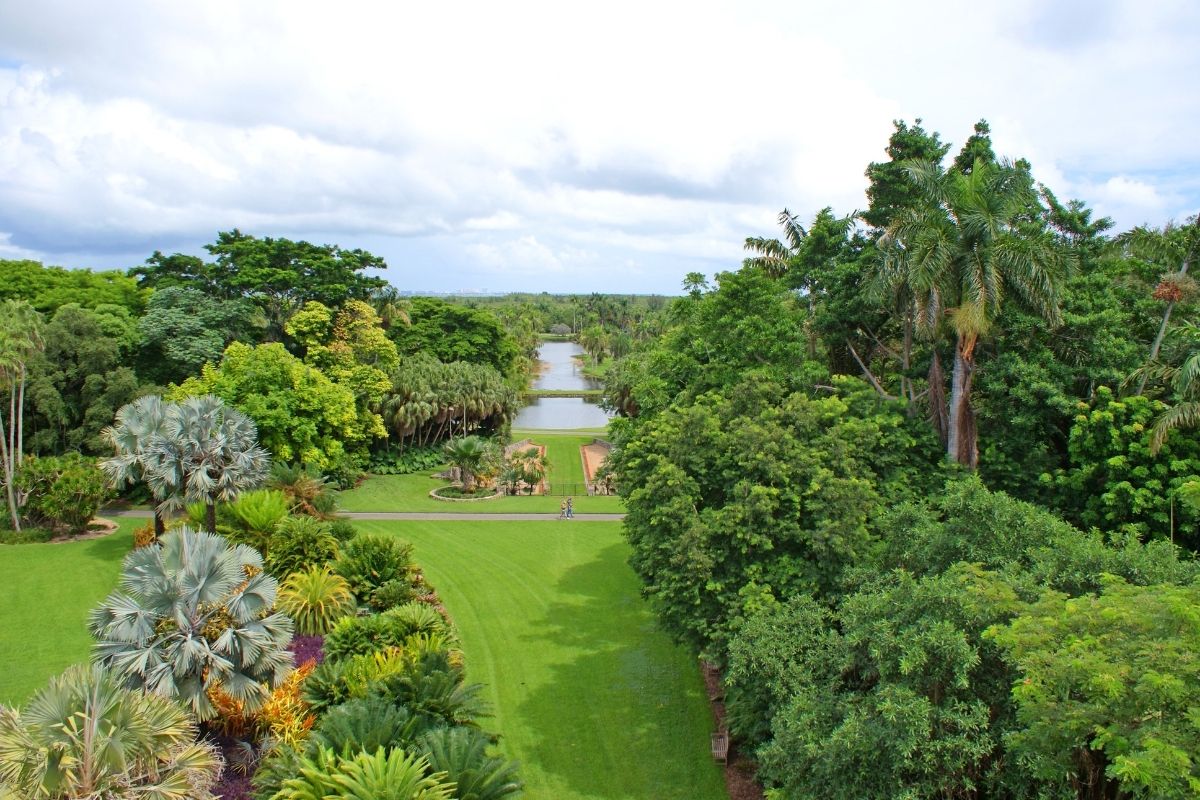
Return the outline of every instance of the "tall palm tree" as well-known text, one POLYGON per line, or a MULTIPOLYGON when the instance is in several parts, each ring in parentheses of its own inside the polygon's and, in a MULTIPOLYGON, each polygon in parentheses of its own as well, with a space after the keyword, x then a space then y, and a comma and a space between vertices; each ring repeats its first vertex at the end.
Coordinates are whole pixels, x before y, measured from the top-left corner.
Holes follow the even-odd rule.
POLYGON ((0 409, 0 467, 5 485, 7 503, 14 530, 20 531, 20 510, 22 503, 15 490, 15 485, 23 457, 23 415, 28 361, 31 356, 45 347, 42 337, 43 318, 27 301, 9 299, 0 304, 0 386, 9 388, 8 422, 0 409))
POLYGON ((904 280, 931 324, 954 335, 954 363, 947 419, 947 457, 974 470, 978 461, 977 433, 970 395, 975 368, 975 350, 980 339, 988 334, 1008 296, 1053 325, 1060 321, 1058 290, 1073 260, 1042 226, 1032 221, 1040 206, 1026 169, 977 158, 971 171, 945 170, 932 162, 916 162, 906 168, 925 202, 900 213, 887 230, 887 238, 903 251, 904 280))
MULTIPOLYGON (((152 442, 164 435, 166 418, 172 405, 156 395, 147 395, 123 406, 116 414, 115 424, 104 429, 100 435, 115 448, 116 455, 99 463, 113 487, 118 489, 147 479, 145 455, 152 442)), ((165 532, 164 513, 169 504, 166 496, 155 493, 154 522, 156 540, 165 532)), ((167 487, 158 485, 160 491, 167 487)))
POLYGON ((212 744, 197 741, 196 724, 183 707, 165 698, 124 687, 102 667, 74 666, 37 693, 22 711, 0 707, 0 796, 44 799, 140 797, 161 800, 209 800, 223 762, 212 744))
POLYGON ((785 208, 777 217, 784 234, 784 241, 762 237, 748 237, 745 241, 745 249, 756 254, 744 261, 745 265, 762 270, 772 277, 779 278, 786 274, 791 260, 802 247, 807 234, 806 229, 798 222, 798 217, 785 208))
POLYGON ((97 641, 92 660, 110 668, 130 687, 185 702, 201 721, 217 714, 208 694, 217 687, 255 711, 292 668, 292 657, 286 648, 294 632, 291 618, 274 611, 278 583, 264 571, 260 553, 244 545, 231 545, 223 537, 182 527, 164 535, 161 547, 140 547, 125 556, 119 588, 90 613, 87 626, 97 641))
POLYGON ((232 501, 242 492, 259 487, 269 474, 270 454, 257 443, 257 429, 253 421, 243 413, 227 405, 218 397, 206 395, 187 399, 169 411, 163 427, 163 435, 156 437, 145 452, 146 475, 151 489, 175 502, 203 502, 206 506, 206 528, 211 534, 216 532, 216 501, 232 501))
MULTIPOLYGON (((1159 329, 1150 349, 1148 361, 1152 364, 1158 359, 1160 349, 1167 332, 1170 319, 1179 297, 1170 293, 1171 282, 1183 282, 1191 264, 1200 252, 1200 214, 1190 218, 1184 226, 1169 224, 1160 231, 1140 226, 1119 236, 1115 241, 1116 245, 1132 255, 1161 265, 1164 269, 1172 271, 1164 274, 1164 286, 1168 291, 1165 296, 1167 303, 1159 329)), ((1144 391, 1149 372, 1143 372, 1136 391, 1139 395, 1144 391)))

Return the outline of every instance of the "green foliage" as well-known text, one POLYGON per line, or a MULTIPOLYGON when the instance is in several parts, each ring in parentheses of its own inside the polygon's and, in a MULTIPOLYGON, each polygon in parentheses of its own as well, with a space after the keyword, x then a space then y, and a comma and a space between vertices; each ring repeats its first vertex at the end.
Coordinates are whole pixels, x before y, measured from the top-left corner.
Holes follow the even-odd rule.
POLYGON ((407 579, 413 567, 411 545, 393 537, 373 535, 360 535, 349 542, 343 547, 334 566, 334 571, 346 579, 359 603, 367 603, 375 591, 389 581, 407 579))
POLYGON ((336 518, 330 521, 329 528, 330 532, 339 543, 339 545, 344 545, 353 539, 358 535, 358 531, 354 524, 349 519, 343 518, 336 518))
POLYGON ((390 749, 399 748, 416 751, 409 746, 432 722, 428 719, 415 716, 405 708, 379 696, 368 696, 339 704, 321 717, 307 744, 310 754, 322 747, 334 752, 373 752, 380 748, 390 749))
POLYGON ((1200 443, 1193 437, 1173 433, 1156 456, 1151 451, 1151 430, 1155 416, 1164 408, 1163 404, 1139 395, 1118 399, 1107 387, 1100 387, 1091 406, 1080 404, 1070 435, 1070 467, 1043 480, 1052 481, 1064 512, 1080 524, 1110 530, 1126 529, 1143 536, 1161 537, 1180 541, 1192 547, 1199 545, 1197 509, 1174 500, 1179 487, 1200 476, 1200 443))
POLYGON ((331 574, 326 567, 314 566, 301 571, 293 571, 280 586, 277 601, 278 608, 292 618, 298 633, 308 635, 323 635, 329 632, 338 620, 354 612, 355 604, 348 585, 341 576, 331 574))
POLYGON ((431 470, 445 463, 445 457, 441 448, 436 446, 427 446, 423 447, 408 447, 402 450, 389 449, 372 454, 368 469, 372 474, 393 475, 409 474, 431 470))
POLYGON ((290 516, 281 521, 270 538, 265 564, 267 571, 280 578, 312 568, 321 568, 336 559, 338 554, 338 542, 330 532, 328 524, 307 516, 290 516))
POLYGON ((229 514, 236 520, 237 531, 233 538, 240 543, 247 544, 262 552, 268 552, 268 544, 278 525, 288 516, 289 508, 288 497, 278 490, 264 489, 244 493, 227 506, 229 514))
POLYGON ((17 490, 26 497, 24 516, 31 524, 61 530, 72 535, 82 533, 104 502, 113 496, 106 477, 94 460, 74 453, 58 457, 27 457, 17 478, 17 490))
POLYGON ((325 800, 329 798, 344 798, 348 800, 451 800, 454 796, 454 784, 445 782, 444 773, 428 774, 429 766, 425 759, 399 749, 387 750, 380 748, 372 755, 365 753, 340 756, 323 747, 315 756, 300 759, 300 776, 286 780, 275 798, 279 800, 325 800))
POLYGON ((495 465, 498 458, 497 450, 494 444, 477 436, 468 436, 457 439, 452 439, 444 446, 443 451, 449 464, 458 470, 464 493, 470 494, 475 490, 477 475, 495 465))
POLYGON ((859 380, 836 378, 836 392, 813 398, 760 381, 749 381, 651 418, 638 417, 613 457, 621 487, 627 487, 625 528, 634 552, 630 560, 669 631, 701 650, 720 643, 742 615, 799 592, 837 593, 843 570, 868 553, 875 538, 871 524, 886 499, 894 501, 919 491, 938 455, 919 423, 906 417, 898 405, 883 402, 859 380))
POLYGON ((324 644, 325 655, 328 660, 337 661, 357 655, 366 655, 393 647, 402 647, 416 634, 448 634, 449 630, 445 620, 431 607, 426 604, 413 602, 381 613, 363 617, 348 617, 340 620, 326 638, 324 644))
POLYGON ((255 420, 262 443, 277 460, 326 468, 338 462, 348 447, 352 449, 365 443, 367 432, 359 429, 354 396, 350 390, 336 384, 314 367, 307 365, 286 351, 282 344, 274 343, 252 347, 235 341, 227 348, 219 366, 206 365, 199 377, 190 378, 170 394, 176 398, 210 393, 220 397, 255 420))
POLYGON ((183 380, 198 373, 206 363, 218 363, 223 352, 232 341, 252 339, 254 307, 244 299, 230 300, 208 297, 199 289, 188 286, 164 286, 154 291, 149 300, 145 314, 138 322, 138 329, 143 339, 139 372, 162 385, 183 380))
POLYGON ((132 353, 140 338, 135 322, 125 307, 103 304, 93 309, 71 303, 58 308, 44 329, 45 348, 29 363, 29 383, 27 394, 33 413, 27 425, 31 448, 37 451, 59 453, 70 450, 98 453, 106 449, 100 431, 111 422, 117 409, 135 398, 141 386, 130 365, 132 353))
POLYGON ((940 162, 951 146, 940 141, 938 132, 927 132, 921 126, 922 120, 918 117, 910 127, 903 119, 893 121, 895 129, 890 138, 887 148, 889 161, 869 164, 865 173, 870 182, 867 191, 869 207, 861 216, 868 224, 877 229, 886 229, 902 210, 913 207, 919 203, 919 190, 905 169, 907 163, 914 161, 940 162))
POLYGON ((421 737, 415 745, 416 750, 425 754, 432 770, 445 773, 448 781, 455 783, 455 797, 459 800, 495 800, 519 794, 523 787, 518 777, 515 765, 486 754, 492 739, 486 734, 473 728, 453 727, 434 730, 421 737))
POLYGON ((458 361, 488 366, 505 376, 515 368, 520 352, 516 343, 490 311, 467 307, 431 297, 418 297, 412 299, 409 310, 410 324, 406 326, 393 326, 387 331, 402 355, 428 354, 445 363, 458 361))
POLYGON ((1195 609, 1200 608, 1200 586, 1132 586, 1114 577, 1099 595, 1070 598, 1060 593, 1047 593, 1022 617, 988 632, 1015 660, 1023 676, 1011 687, 1020 726, 1005 739, 1013 758, 1057 796, 1072 795, 1089 785, 1097 796, 1102 786, 1104 796, 1195 798, 1200 782, 1200 635, 1195 609))
POLYGON ((499 431, 506 427, 517 412, 519 401, 517 393, 505 381, 501 373, 491 366, 460 361, 444 363, 423 354, 405 360, 401 367, 392 373, 392 386, 379 408, 390 433, 403 453, 411 446, 426 447, 452 434, 462 435, 476 431, 486 433, 499 431))
POLYGON ((50 681, 49 686, 37 692, 22 712, 0 706, 0 795, 13 798, 44 798, 51 800, 74 798, 144 797, 159 800, 208 800, 221 770, 222 760, 213 745, 199 741, 195 723, 179 704, 153 694, 122 687, 119 681, 101 668, 77 666, 50 681))
POLYGON ((408 603, 417 597, 417 591, 407 578, 400 578, 387 581, 371 592, 367 602, 375 611, 386 611, 408 603))
POLYGON ((217 713, 207 693, 217 687, 254 711, 293 667, 287 645, 292 635, 292 620, 274 610, 277 582, 262 570, 262 559, 256 551, 243 545, 230 545, 220 536, 179 528, 163 536, 161 547, 143 547, 129 553, 124 560, 120 587, 88 615, 88 629, 97 640, 93 659, 111 668, 130 686, 183 702, 203 721, 217 713))
POLYGON ((144 307, 147 293, 140 290, 135 281, 116 271, 97 271, 49 266, 30 260, 0 260, 0 301, 8 299, 24 299, 40 312, 49 314, 64 305, 74 303, 88 309, 106 305, 120 306, 132 317, 139 315, 144 307))

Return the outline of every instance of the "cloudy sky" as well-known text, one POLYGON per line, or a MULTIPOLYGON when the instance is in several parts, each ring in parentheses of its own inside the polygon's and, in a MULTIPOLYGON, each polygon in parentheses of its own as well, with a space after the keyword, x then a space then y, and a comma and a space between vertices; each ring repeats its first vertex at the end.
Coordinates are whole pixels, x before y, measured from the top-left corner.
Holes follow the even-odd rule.
POLYGON ((988 118, 999 154, 1030 159, 1037 177, 1063 198, 1082 198, 1123 227, 1183 218, 1200 210, 1200 3, 1009 0, 1001 2, 604 2, 308 3, 295 0, 181 3, 0 0, 0 258, 31 258, 71 267, 127 268, 157 250, 197 253, 223 229, 362 247, 388 259, 388 279, 401 290, 678 292, 683 274, 736 268, 746 235, 776 235, 775 216, 785 206, 807 218, 827 204, 842 214, 865 206, 865 165, 883 158, 893 119, 917 119, 958 146, 979 117, 988 118))

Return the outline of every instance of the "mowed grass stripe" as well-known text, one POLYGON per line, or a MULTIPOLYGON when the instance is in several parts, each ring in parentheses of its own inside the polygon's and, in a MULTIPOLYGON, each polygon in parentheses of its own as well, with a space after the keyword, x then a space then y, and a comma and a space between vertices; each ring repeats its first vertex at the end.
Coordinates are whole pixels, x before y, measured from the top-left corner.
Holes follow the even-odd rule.
POLYGON ((528 798, 725 798, 722 777, 708 754, 712 721, 695 660, 656 629, 650 612, 639 596, 636 578, 626 563, 629 552, 618 523, 537 522, 362 522, 361 529, 392 533, 414 543, 416 557, 443 597, 461 632, 471 679, 487 683, 486 695, 496 714, 483 725, 502 734, 502 750, 521 762, 528 798))
POLYGON ((0 546, 0 573, 3 577, 3 590, 0 594, 0 704, 21 705, 52 676, 58 674, 73 664, 88 661, 93 642, 86 628, 87 613, 116 587, 122 560, 132 546, 132 531, 142 520, 120 519, 118 530, 106 537, 65 543, 13 545, 0 546))

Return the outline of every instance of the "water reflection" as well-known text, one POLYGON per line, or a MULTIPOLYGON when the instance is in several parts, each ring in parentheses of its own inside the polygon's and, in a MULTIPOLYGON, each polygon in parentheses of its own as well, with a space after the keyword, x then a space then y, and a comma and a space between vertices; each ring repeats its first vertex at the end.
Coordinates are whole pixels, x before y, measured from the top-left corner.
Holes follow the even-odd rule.
MULTIPOLYGON (((555 429, 604 428, 611 417, 594 402, 580 398, 533 398, 518 414, 513 424, 514 429, 555 429)), ((579 364, 573 357, 583 353, 582 347, 573 342, 544 342, 539 349, 539 357, 545 367, 533 382, 533 388, 574 390, 600 388, 599 383, 583 376, 579 364)))

